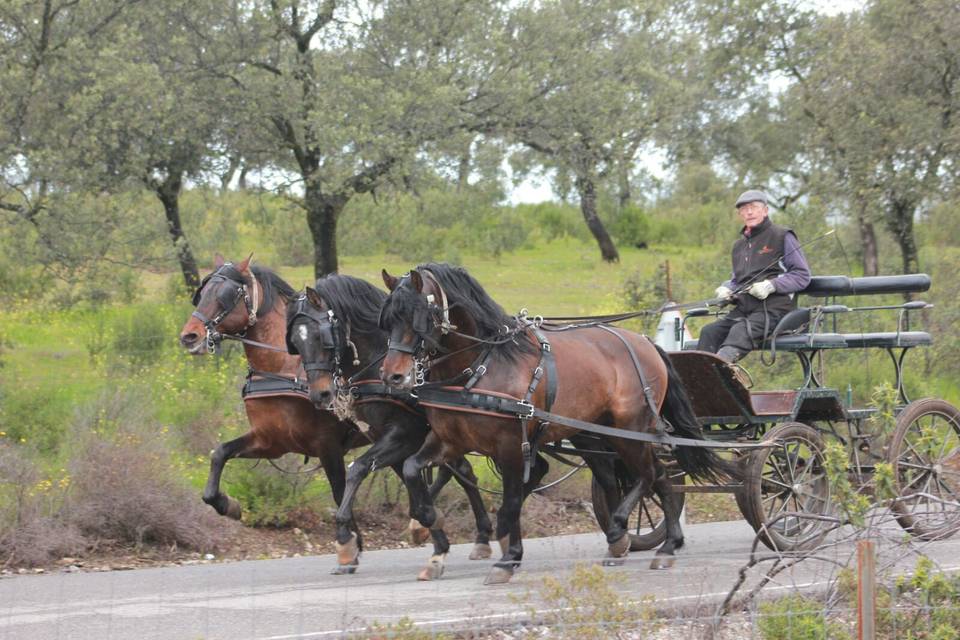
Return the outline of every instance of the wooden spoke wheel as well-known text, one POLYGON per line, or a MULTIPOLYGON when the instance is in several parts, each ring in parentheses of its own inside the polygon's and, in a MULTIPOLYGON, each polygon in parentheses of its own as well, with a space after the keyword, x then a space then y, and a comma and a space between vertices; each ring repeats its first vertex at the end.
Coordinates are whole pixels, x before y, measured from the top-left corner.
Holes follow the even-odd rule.
POLYGON ((907 405, 897 418, 896 427, 887 449, 887 460, 892 465, 898 498, 891 505, 900 525, 914 536, 926 540, 947 538, 960 528, 960 410, 943 400, 929 398, 915 401, 907 405))
POLYGON ((775 443, 774 447, 757 449, 750 453, 744 466, 746 475, 743 489, 738 501, 746 519, 754 528, 763 543, 773 550, 788 551, 812 548, 822 540, 829 525, 827 521, 803 515, 828 516, 831 512, 829 486, 824 464, 824 445, 820 434, 816 429, 801 423, 784 423, 768 431, 760 441, 764 443, 775 443))
MULTIPOLYGON (((666 540, 666 525, 660 498, 655 493, 651 493, 641 499, 628 520, 628 530, 631 551, 642 551, 659 547, 666 540)), ((601 529, 604 533, 608 530, 613 512, 625 494, 618 482, 617 504, 608 505, 606 494, 597 479, 593 478, 591 487, 594 513, 601 529)), ((685 493, 675 493, 678 513, 683 506, 685 499, 685 493)), ((672 482, 683 485, 684 475, 672 476, 672 482)))

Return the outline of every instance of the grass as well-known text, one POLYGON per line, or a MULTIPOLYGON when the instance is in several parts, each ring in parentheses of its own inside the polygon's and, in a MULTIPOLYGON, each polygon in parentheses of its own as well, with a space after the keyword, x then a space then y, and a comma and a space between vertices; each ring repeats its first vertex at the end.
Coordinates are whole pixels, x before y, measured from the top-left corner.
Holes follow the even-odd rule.
MULTIPOLYGON (((126 304, 60 310, 28 304, 0 310, 0 441, 37 449, 51 479, 71 458, 64 431, 76 412, 109 390, 126 389, 139 394, 151 408, 158 423, 178 436, 177 465, 193 488, 200 488, 208 472, 208 447, 241 434, 248 428, 237 389, 246 367, 241 352, 231 347, 218 358, 190 358, 176 343, 177 333, 190 314, 189 303, 170 301, 170 292, 180 275, 142 273, 139 298, 126 304)), ((567 237, 500 256, 465 254, 460 261, 510 314, 527 307, 531 315, 584 315, 627 310, 624 283, 629 279, 651 287, 647 297, 659 300, 654 285, 668 259, 674 276, 674 296, 688 301, 709 296, 726 264, 716 249, 656 247, 646 251, 624 246, 619 264, 603 263, 594 244, 567 237)), ((828 354, 826 380, 844 394, 849 384, 857 407, 866 404, 874 387, 893 378, 889 356, 878 350, 828 354)), ((924 372, 925 358, 915 352, 908 357, 907 387, 912 397, 936 396, 960 403, 960 388, 954 379, 924 372)), ((759 354, 751 354, 744 363, 757 380, 757 389, 794 388, 800 380, 794 357, 784 353, 772 369, 762 366, 759 354)), ((383 267, 396 276, 414 266, 394 255, 342 256, 341 271, 381 285, 380 271, 383 267)), ((280 267, 279 273, 297 289, 313 281, 312 267, 280 267)), ((246 482, 246 462, 228 464, 224 483, 246 482)), ((328 490, 325 482, 314 482, 302 491, 305 497, 321 497, 328 490)), ((483 480, 493 480, 484 465, 477 465, 483 480)), ((889 330, 895 320, 885 317, 880 319, 889 330)), ((721 509, 721 505, 708 504, 704 510, 721 509)))

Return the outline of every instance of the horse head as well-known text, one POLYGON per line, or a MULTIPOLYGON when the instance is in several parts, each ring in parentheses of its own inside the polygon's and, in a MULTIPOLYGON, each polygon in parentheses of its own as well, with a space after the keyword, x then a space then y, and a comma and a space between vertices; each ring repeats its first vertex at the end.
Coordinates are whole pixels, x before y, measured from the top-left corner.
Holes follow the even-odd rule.
POLYGON ((199 355, 213 351, 223 334, 241 334, 256 324, 262 293, 261 288, 250 267, 251 256, 236 264, 226 261, 218 254, 215 259, 214 270, 203 279, 194 293, 192 301, 195 309, 180 332, 180 344, 192 354, 199 355))
POLYGON ((342 377, 341 358, 350 343, 346 325, 315 289, 306 286, 305 292, 288 303, 286 315, 286 337, 287 349, 290 354, 299 355, 307 375, 311 401, 318 408, 329 408, 340 385, 342 377))
POLYGON ((381 310, 379 325, 389 336, 387 352, 381 370, 381 380, 394 387, 408 390, 417 385, 417 365, 431 353, 442 350, 441 343, 443 336, 449 329, 448 309, 445 295, 438 281, 432 277, 425 277, 417 268, 398 278, 391 275, 384 269, 382 275, 385 284, 390 292, 381 310), (442 299, 442 306, 436 303, 442 299))

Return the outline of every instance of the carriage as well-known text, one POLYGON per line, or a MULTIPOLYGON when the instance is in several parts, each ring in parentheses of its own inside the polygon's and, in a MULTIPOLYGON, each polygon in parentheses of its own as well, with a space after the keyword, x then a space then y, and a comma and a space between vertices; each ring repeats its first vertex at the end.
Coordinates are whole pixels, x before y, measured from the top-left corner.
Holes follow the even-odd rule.
MULTIPOLYGON (((351 506, 362 479, 375 468, 392 466, 407 485, 415 525, 434 540, 434 552, 420 579, 440 578, 449 544, 432 498, 447 479, 454 476, 467 492, 476 517, 477 535, 471 558, 491 557, 490 538, 499 540, 503 554, 486 579, 489 585, 508 581, 523 557, 519 508, 548 471, 544 453, 565 460, 579 456, 593 471, 593 506, 614 563, 631 551, 659 547, 652 568, 668 568, 683 540, 679 518, 686 492, 733 492, 744 516, 770 548, 786 551, 814 547, 837 521, 829 485, 826 441, 846 445, 848 476, 860 488, 887 462, 897 494, 891 506, 901 525, 922 540, 951 536, 960 526, 960 411, 941 399, 909 400, 903 383, 904 359, 911 349, 932 343, 929 333, 910 330, 910 314, 929 307, 925 302, 859 306, 842 304, 866 295, 922 293, 931 285, 926 274, 858 278, 816 277, 802 294, 813 302, 784 316, 763 348, 795 355, 802 368, 801 386, 786 391, 754 391, 719 357, 686 344, 668 354, 644 336, 615 327, 615 322, 644 312, 611 317, 548 320, 506 313, 464 269, 431 262, 398 277, 382 273, 389 295, 351 276, 330 275, 299 296, 268 270, 249 269, 248 261, 220 264, 198 289, 193 313, 181 333, 181 343, 193 354, 210 352, 222 337, 243 341, 251 369, 249 388, 261 377, 272 386, 258 395, 245 387, 251 432, 214 450, 204 499, 222 514, 239 515, 239 506, 218 488, 223 465, 230 457, 273 457, 290 450, 322 459, 337 503, 337 573, 354 573, 361 546, 351 506), (826 386, 820 366, 825 351, 857 348, 886 350, 893 364, 897 397, 896 427, 883 435, 870 423, 876 409, 855 408, 840 390, 826 386), (465 456, 472 451, 491 457, 502 474, 503 497, 494 534, 465 456), (841 333, 841 317, 863 313, 896 313, 896 331, 841 333), (374 444, 346 470, 343 454, 364 439, 374 444), (437 483, 428 489, 424 472, 442 462, 437 483), (344 414, 331 412, 340 402, 353 407, 344 414), (301 436, 285 441, 295 423, 301 436), (350 420, 366 418, 367 432, 350 420)), ((692 310, 673 327, 677 338, 685 335, 685 323, 711 313, 707 308, 692 310)))
MULTIPOLYGON (((904 386, 904 359, 912 348, 932 344, 930 333, 910 329, 910 314, 931 307, 920 300, 901 304, 849 306, 863 295, 924 293, 931 285, 926 274, 852 278, 841 276, 814 277, 803 293, 805 304, 782 319, 762 348, 796 356, 802 372, 802 384, 794 390, 749 390, 747 380, 714 354, 696 350, 696 341, 683 341, 687 321, 712 315, 707 307, 692 309, 674 328, 683 349, 670 352, 708 441, 728 443, 742 466, 742 483, 697 485, 687 483, 668 452, 663 453, 680 500, 689 492, 732 492, 745 519, 770 549, 795 552, 817 545, 832 525, 834 509, 825 465, 825 443, 832 440, 846 446, 849 478, 855 487, 865 487, 879 462, 890 463, 897 497, 890 505, 900 525, 916 537, 926 540, 946 538, 960 528, 960 411, 943 400, 929 398, 910 401, 904 386), (894 409, 895 425, 890 434, 881 434, 871 420, 879 409, 851 407, 851 394, 824 384, 819 367, 825 352, 842 349, 882 349, 891 357, 897 403, 894 409), (841 332, 844 318, 862 312, 895 313, 895 330, 884 332, 841 332)), ((666 533, 657 497, 645 496, 631 519, 631 550, 651 549, 662 542, 666 533)), ((594 481, 593 501, 601 527, 609 520, 610 507, 594 481)))

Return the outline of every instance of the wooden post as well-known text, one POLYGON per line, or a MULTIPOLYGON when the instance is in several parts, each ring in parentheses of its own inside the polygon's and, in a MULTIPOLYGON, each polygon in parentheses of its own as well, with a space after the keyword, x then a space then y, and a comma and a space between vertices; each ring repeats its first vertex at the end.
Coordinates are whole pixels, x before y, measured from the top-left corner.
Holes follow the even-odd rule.
POLYGON ((858 640, 876 640, 876 582, 875 543, 870 540, 860 540, 857 544, 858 593, 858 640))
POLYGON ((672 286, 670 268, 670 264, 669 260, 666 260, 664 265, 665 267, 666 291, 666 299, 669 303, 669 301, 673 301, 672 286))

